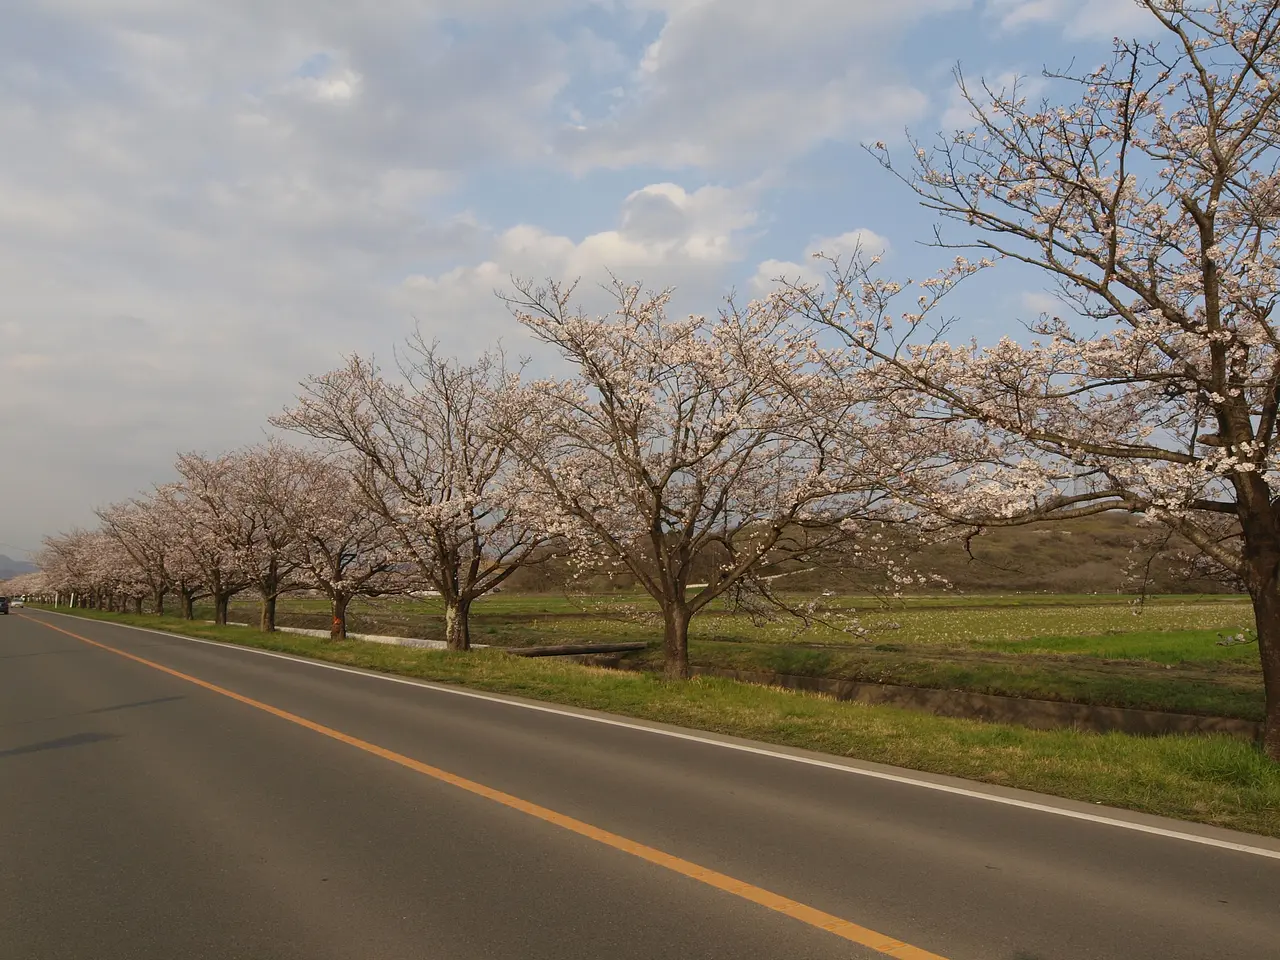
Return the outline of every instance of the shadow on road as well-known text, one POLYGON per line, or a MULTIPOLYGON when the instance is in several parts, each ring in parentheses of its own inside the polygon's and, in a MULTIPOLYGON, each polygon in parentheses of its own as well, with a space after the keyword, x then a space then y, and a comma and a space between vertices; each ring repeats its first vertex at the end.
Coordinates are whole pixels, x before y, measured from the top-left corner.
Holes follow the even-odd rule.
POLYGON ((127 703, 92 709, 84 712, 86 714, 95 714, 115 711, 170 702, 185 700, 186 696, 174 695, 127 703))
POLYGON ((120 735, 94 732, 86 732, 0 751, 0 759, 19 755, 77 746, 118 739, 120 735))
POLYGON ((184 700, 185 696, 175 695, 138 701, 65 714, 33 718, 0 725, 0 727, 7 727, 29 725, 34 723, 49 722, 77 717, 97 714, 184 700))
POLYGON ((92 653, 91 649, 83 647, 68 647, 59 649, 38 651, 25 653, 0 656, 0 660, 7 660, 36 657, 60 655, 73 654, 87 654, 92 653))

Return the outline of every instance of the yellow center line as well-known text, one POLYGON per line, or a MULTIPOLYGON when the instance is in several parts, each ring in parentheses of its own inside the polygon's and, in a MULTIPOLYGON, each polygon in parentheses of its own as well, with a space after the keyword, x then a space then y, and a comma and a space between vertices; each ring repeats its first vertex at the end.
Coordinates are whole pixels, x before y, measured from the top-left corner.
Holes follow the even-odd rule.
POLYGON ((196 677, 72 632, 44 621, 22 615, 26 619, 91 645, 201 687, 476 795, 513 809, 787 916, 898 960, 947 960, 938 955, 815 908, 597 827, 593 825, 441 769, 196 677))

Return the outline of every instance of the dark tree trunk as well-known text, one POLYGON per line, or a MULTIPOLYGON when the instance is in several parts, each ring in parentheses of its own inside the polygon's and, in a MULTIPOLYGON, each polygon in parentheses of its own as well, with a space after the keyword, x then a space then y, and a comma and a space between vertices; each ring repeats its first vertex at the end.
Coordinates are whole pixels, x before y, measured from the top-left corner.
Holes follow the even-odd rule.
POLYGON ((1266 704, 1266 715, 1264 735, 1264 752, 1273 760, 1280 762, 1280 585, 1273 580, 1263 589, 1256 590, 1253 596, 1256 630, 1263 673, 1266 704))
POLYGON ((153 612, 158 616, 162 616, 164 613, 166 590, 162 588, 154 590, 152 599, 153 605, 153 612))
POLYGON ((331 640, 341 640, 346 639, 347 633, 347 610, 350 600, 348 596, 341 594, 331 598, 332 619, 331 630, 331 640))
POLYGON ((448 598, 445 602, 445 637, 448 650, 465 651, 470 649, 469 618, 470 600, 448 598))
POLYGON ((226 625, 228 621, 228 613, 230 594, 226 592, 215 592, 213 595, 215 614, 215 623, 219 625, 226 625))
POLYGON ((690 611, 682 606, 673 604, 664 609, 664 676, 668 679, 687 679, 689 675, 688 650, 688 628, 691 617, 690 611))
POLYGON ((180 614, 183 619, 189 621, 194 619, 194 591, 184 589, 179 591, 180 603, 180 614))
POLYGON ((264 595, 261 600, 261 611, 260 628, 262 632, 266 633, 275 632, 276 628, 276 617, 277 597, 273 594, 271 595, 264 595))
POLYGON ((1241 475, 1237 483, 1241 511, 1240 516, 1247 583, 1253 606, 1260 659, 1263 672, 1266 709, 1263 748, 1269 759, 1280 762, 1280 535, 1269 490, 1261 484, 1256 474, 1241 475))
POLYGON ((143 613, 144 603, 143 597, 139 596, 135 596, 132 599, 133 614, 140 615, 143 613))

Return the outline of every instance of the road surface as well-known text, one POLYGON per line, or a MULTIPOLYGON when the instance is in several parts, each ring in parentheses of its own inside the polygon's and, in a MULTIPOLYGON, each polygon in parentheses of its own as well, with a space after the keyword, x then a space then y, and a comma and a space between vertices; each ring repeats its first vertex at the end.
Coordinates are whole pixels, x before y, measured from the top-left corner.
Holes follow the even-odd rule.
POLYGON ((612 723, 244 650, 33 611, 0 618, 0 959, 5 960, 234 960, 479 960, 486 957, 525 960, 783 960, 896 957, 902 960, 1277 960, 1280 943, 1280 842, 900 771, 901 780, 867 776, 890 768, 801 762, 802 751, 732 749, 711 736, 675 737, 638 722, 612 723), (1080 819, 1036 808, 1037 803, 1099 819, 1080 819), (1109 821, 1113 817, 1157 830, 1154 834, 1109 821))

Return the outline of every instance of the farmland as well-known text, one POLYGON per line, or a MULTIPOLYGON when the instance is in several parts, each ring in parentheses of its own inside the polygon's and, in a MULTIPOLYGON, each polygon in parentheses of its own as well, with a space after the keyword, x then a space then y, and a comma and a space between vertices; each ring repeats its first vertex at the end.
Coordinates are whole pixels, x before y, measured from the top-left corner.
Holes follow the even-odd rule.
MULTIPOLYGON (((1224 646, 1219 641, 1250 627, 1249 602, 1235 595, 1164 595, 1140 603, 1125 595, 1020 594, 1008 596, 936 596, 886 603, 869 598, 825 598, 809 626, 792 618, 762 622, 721 607, 694 619, 689 658, 695 666, 784 673, 1260 720, 1264 703, 1256 645, 1248 642, 1224 646), (832 624, 851 616, 864 632, 857 635, 832 624)), ((472 640, 479 645, 518 646, 547 643, 645 641, 652 647, 630 659, 656 668, 661 630, 648 599, 633 595, 582 597, 548 594, 500 594, 478 601, 473 609, 472 640)), ((443 612, 437 601, 396 599, 360 603, 349 612, 352 632, 431 638, 442 636, 443 612)), ((293 596, 280 602, 280 625, 327 628, 327 607, 320 599, 293 596)), ((255 621, 256 606, 248 600, 232 605, 232 620, 255 621)))

